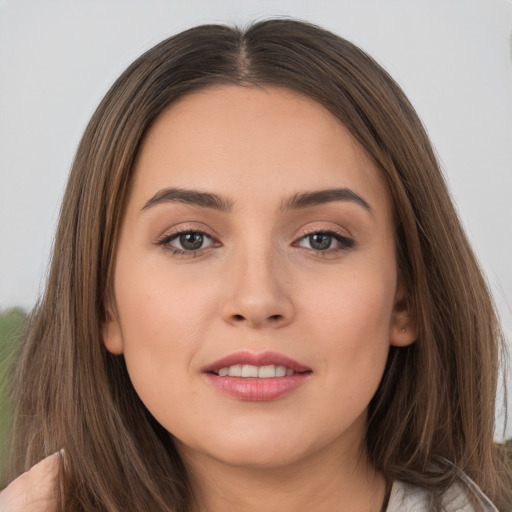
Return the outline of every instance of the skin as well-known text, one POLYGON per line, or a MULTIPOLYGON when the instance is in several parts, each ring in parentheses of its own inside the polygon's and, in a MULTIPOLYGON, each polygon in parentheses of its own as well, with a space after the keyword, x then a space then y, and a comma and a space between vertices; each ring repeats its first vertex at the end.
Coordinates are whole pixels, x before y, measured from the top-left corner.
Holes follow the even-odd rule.
POLYGON ((5 490, 0 493, 0 510, 7 512, 54 512, 57 508, 56 481, 59 465, 59 454, 55 453, 37 464, 10 484, 5 490))
POLYGON ((416 339, 403 291, 397 280, 394 233, 389 196, 377 168, 347 130, 318 103, 287 90, 225 86, 194 93, 173 104, 152 126, 141 148, 121 230, 115 273, 115 301, 104 329, 104 343, 110 352, 124 355, 134 387, 152 415, 176 438, 176 445, 187 466, 196 492, 198 510, 295 510, 308 504, 316 510, 333 510, 342 499, 346 510, 380 510, 384 493, 384 480, 369 464, 364 449, 367 407, 381 380, 390 344, 404 346, 416 339), (246 402, 221 393, 204 378, 204 366, 241 349, 252 352, 277 351, 313 369, 308 382, 282 398, 265 402, 246 402), (171 187, 217 194, 232 205, 230 212, 176 202, 162 202, 143 208, 159 191, 171 187), (368 203, 370 210, 353 201, 334 201, 299 209, 283 210, 283 204, 297 193, 349 187, 368 203), (325 253, 311 246, 310 232, 330 230, 352 240, 352 248, 334 240, 325 253), (205 233, 203 247, 184 255, 176 230, 205 233))
POLYGON ((284 89, 222 86, 191 94, 172 104, 153 124, 141 146, 122 225, 116 259, 114 287, 115 303, 109 305, 103 332, 105 347, 114 354, 123 354, 135 389, 151 413, 172 435, 187 468, 197 501, 191 507, 196 511, 291 512, 300 509, 318 512, 335 510, 379 512, 385 495, 385 479, 370 465, 364 446, 368 404, 381 381, 390 345, 405 346, 417 337, 405 294, 397 276, 394 233, 389 194, 376 166, 343 125, 316 102, 284 89), (245 401, 223 394, 206 380, 202 368, 240 349, 258 353, 269 350, 285 355, 312 369, 309 377, 299 388, 273 401, 245 401), (231 206, 229 211, 177 202, 147 202, 168 187, 218 194, 231 206), (282 208, 297 194, 346 187, 368 203, 369 209, 354 200, 331 201, 302 208, 282 208), (203 232, 204 246, 183 255, 175 231, 203 232), (335 232, 326 251, 312 245, 311 233, 335 232))

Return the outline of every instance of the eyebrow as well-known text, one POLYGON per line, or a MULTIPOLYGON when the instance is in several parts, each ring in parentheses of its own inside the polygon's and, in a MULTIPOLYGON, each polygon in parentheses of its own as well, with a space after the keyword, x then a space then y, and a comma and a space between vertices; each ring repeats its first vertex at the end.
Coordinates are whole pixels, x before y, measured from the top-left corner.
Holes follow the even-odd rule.
MULTIPOLYGON (((216 194, 179 188, 164 188, 147 200, 142 209, 142 212, 156 205, 168 203, 182 203, 216 210, 224 212, 230 212, 233 207, 233 202, 216 194)), ((339 188, 308 192, 297 193, 281 205, 281 210, 293 210, 306 208, 330 202, 341 201, 346 201, 356 203, 372 213, 372 209, 368 202, 355 192, 348 188, 339 188)))
POLYGON ((231 211, 233 206, 232 202, 215 194, 194 190, 190 190, 178 188, 166 188, 159 191, 144 204, 142 211, 146 210, 156 205, 168 203, 182 203, 227 212, 231 211))
POLYGON ((331 189, 309 192, 297 193, 284 203, 281 208, 283 210, 289 210, 300 209, 336 201, 346 201, 356 203, 372 213, 373 211, 369 203, 358 194, 349 188, 340 188, 338 189, 331 189))

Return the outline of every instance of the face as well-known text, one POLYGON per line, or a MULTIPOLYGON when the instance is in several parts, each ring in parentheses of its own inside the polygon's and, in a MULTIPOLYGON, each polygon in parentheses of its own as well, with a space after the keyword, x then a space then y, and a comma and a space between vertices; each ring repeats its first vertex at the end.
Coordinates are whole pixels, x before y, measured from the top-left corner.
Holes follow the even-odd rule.
POLYGON ((161 114, 146 136, 137 161, 118 246, 114 284, 115 305, 111 307, 103 329, 105 345, 110 352, 124 355, 133 386, 150 412, 175 438, 179 450, 186 458, 205 457, 229 464, 263 467, 294 463, 324 451, 347 452, 363 443, 367 407, 381 380, 390 344, 405 345, 414 339, 401 287, 397 281, 394 232, 389 197, 378 170, 348 131, 320 105, 291 91, 276 88, 260 89, 224 86, 187 95, 161 114))

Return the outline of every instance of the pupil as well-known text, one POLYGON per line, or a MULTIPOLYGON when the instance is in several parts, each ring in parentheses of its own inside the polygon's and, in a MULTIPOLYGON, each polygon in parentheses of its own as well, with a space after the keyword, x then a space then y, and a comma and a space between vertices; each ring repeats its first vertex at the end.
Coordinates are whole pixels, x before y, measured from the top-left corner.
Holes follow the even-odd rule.
POLYGON ((203 236, 198 233, 188 233, 180 235, 180 242, 182 246, 185 250, 195 250, 200 249, 203 243, 203 236))
POLYGON ((331 246, 332 238, 329 234, 318 234, 310 235, 310 244, 312 248, 319 250, 326 250, 331 246))

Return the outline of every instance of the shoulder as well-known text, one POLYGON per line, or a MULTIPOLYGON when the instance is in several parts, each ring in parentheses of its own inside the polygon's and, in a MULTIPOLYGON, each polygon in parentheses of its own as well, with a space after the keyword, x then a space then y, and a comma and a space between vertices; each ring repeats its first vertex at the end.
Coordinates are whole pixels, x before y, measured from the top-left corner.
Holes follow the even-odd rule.
MULTIPOLYGON (((442 496, 442 508, 443 512, 498 512, 498 510, 484 494, 476 484, 467 477, 463 476, 449 488, 442 496)), ((423 512, 431 510, 429 503, 429 496, 427 492, 424 488, 398 481, 395 481, 392 488, 388 505, 386 512, 423 512)))
POLYGON ((5 489, 0 494, 0 511, 25 512, 55 512, 57 509, 57 477, 59 469, 59 454, 56 453, 43 460, 21 475, 16 479, 5 489))

